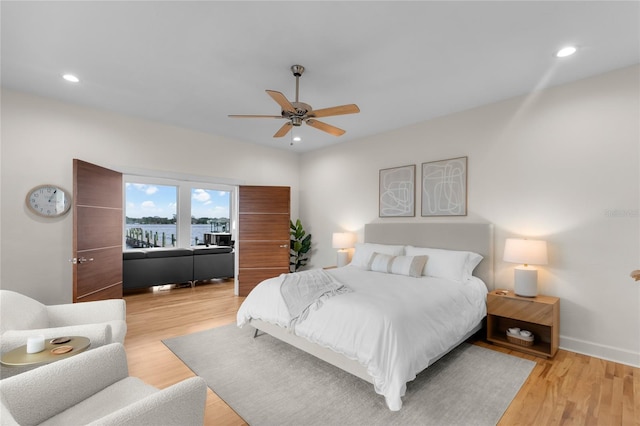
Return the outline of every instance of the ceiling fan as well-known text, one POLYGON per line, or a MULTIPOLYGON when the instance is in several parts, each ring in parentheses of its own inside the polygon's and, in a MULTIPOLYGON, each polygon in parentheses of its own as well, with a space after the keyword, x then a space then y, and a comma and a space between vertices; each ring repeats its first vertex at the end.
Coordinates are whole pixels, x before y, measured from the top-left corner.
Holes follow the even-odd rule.
POLYGON ((266 90, 267 94, 282 107, 281 115, 228 115, 232 118, 268 118, 285 119, 288 121, 272 136, 276 138, 285 136, 294 126, 298 127, 304 122, 308 125, 322 131, 326 132, 335 136, 342 136, 346 131, 318 120, 315 118, 351 114, 361 112, 356 104, 350 104, 315 110, 308 104, 299 101, 299 79, 305 69, 302 65, 292 65, 291 70, 296 79, 296 86, 295 101, 291 102, 280 92, 272 90, 266 90))

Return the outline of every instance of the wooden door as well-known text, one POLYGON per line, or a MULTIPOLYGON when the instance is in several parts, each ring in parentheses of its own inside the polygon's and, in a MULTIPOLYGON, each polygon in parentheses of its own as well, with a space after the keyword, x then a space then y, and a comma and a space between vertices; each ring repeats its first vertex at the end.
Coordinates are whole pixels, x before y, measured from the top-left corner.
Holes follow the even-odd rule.
POLYGON ((112 298, 122 298, 122 246, 123 236, 122 177, 121 173, 79 160, 73 159, 73 183, 74 187, 73 212, 73 302, 100 300, 112 298))
POLYGON ((239 256, 238 267, 238 290, 240 296, 246 296, 260 282, 265 279, 289 272, 290 235, 289 231, 290 211, 290 187, 240 186, 238 209, 239 219, 237 247, 239 256))

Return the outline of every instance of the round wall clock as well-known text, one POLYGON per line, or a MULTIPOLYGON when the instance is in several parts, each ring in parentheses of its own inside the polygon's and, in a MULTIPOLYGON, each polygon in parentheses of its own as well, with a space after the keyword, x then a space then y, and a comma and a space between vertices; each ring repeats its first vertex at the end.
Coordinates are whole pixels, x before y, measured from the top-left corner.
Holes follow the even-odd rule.
POLYGON ((45 217, 58 217, 67 213, 71 206, 71 195, 64 189, 56 185, 51 185, 47 184, 38 186, 32 189, 27 193, 26 200, 26 204, 29 209, 36 214, 45 217))

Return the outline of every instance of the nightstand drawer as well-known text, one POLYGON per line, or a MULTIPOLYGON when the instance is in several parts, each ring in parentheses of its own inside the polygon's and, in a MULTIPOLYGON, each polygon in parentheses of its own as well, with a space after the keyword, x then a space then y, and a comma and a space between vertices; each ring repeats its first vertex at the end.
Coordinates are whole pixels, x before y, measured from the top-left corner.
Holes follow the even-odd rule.
POLYGON ((489 314, 549 326, 553 324, 553 306, 549 304, 539 303, 534 303, 536 299, 527 300, 510 298, 492 294, 488 294, 487 301, 487 309, 489 314))

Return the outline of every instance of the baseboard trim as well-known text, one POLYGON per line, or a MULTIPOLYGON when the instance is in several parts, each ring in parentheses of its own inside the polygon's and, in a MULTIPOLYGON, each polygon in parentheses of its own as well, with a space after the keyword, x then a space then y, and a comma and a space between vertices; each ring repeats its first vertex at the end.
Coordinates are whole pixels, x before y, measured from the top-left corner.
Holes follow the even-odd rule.
POLYGON ((566 350, 573 352, 627 365, 638 368, 640 368, 640 353, 637 353, 623 349, 606 345, 603 345, 588 341, 562 336, 560 336, 560 348, 566 350))

